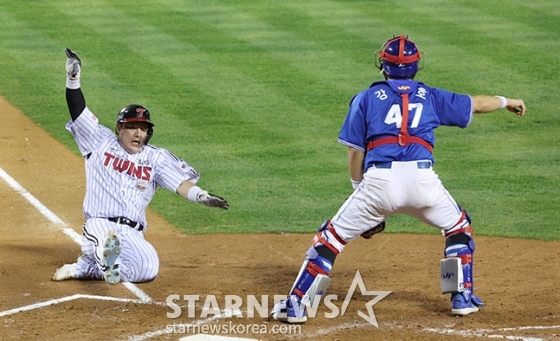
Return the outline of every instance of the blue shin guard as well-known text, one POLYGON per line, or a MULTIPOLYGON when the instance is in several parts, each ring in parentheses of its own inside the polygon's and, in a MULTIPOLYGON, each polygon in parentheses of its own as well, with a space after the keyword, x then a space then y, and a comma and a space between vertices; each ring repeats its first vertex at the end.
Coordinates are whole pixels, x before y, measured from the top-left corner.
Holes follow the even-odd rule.
POLYGON ((442 293, 451 293, 452 310, 452 314, 464 316, 478 311, 480 306, 485 306, 480 298, 474 295, 473 270, 474 241, 470 235, 462 234, 461 235, 451 236, 448 240, 444 253, 446 258, 442 262, 442 279, 442 293), (468 243, 456 243, 457 239, 468 243))
POLYGON ((289 293, 288 299, 277 304, 272 311, 272 317, 277 320, 292 323, 303 323, 307 321, 306 307, 312 307, 316 309, 321 298, 324 294, 331 280, 328 276, 331 271, 335 258, 339 251, 328 241, 328 235, 325 234, 330 225, 328 220, 321 227, 312 245, 307 251, 304 262, 289 293))
POLYGON ((328 277, 329 274, 332 268, 333 263, 326 258, 320 255, 315 247, 311 247, 306 254, 306 259, 294 284, 290 292, 290 296, 295 296, 300 300, 307 300, 311 301, 315 298, 310 296, 310 294, 314 295, 321 295, 325 292, 311 292, 310 289, 312 289, 319 275, 328 277))
POLYGON ((315 247, 311 247, 306 254, 306 258, 290 292, 287 300, 281 302, 275 306, 272 312, 272 316, 274 319, 290 323, 303 323, 307 321, 306 307, 311 306, 316 309, 321 297, 330 283, 330 279, 328 276, 332 267, 332 263, 324 257, 320 256, 315 247))

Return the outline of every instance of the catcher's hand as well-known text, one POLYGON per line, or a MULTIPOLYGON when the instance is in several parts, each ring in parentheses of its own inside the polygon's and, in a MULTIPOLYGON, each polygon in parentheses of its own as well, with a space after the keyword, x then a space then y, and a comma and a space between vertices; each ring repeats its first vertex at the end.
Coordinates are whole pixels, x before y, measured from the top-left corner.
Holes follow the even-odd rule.
POLYGON ((80 76, 81 68, 81 61, 77 54, 71 50, 67 48, 66 47, 65 52, 65 53, 67 57, 66 66, 67 75, 68 79, 73 80, 79 80, 80 76))
POLYGON ((386 224, 384 220, 383 222, 361 234, 361 238, 362 237, 366 239, 369 239, 375 234, 382 232, 385 228, 385 226, 386 224))
POLYGON ((203 204, 208 207, 217 207, 222 209, 227 210, 229 209, 229 205, 225 199, 215 195, 207 192, 207 191, 202 190, 198 193, 197 198, 198 202, 203 204))

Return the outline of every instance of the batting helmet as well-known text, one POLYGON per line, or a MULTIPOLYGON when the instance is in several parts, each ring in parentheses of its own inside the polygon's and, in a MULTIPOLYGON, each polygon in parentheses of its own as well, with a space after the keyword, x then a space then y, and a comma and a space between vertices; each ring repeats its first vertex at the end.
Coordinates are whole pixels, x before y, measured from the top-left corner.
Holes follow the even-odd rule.
POLYGON ((403 34, 398 36, 393 36, 393 38, 384 43, 380 51, 375 52, 378 56, 378 60, 376 60, 376 66, 386 74, 392 78, 413 78, 419 69, 419 62, 421 58, 421 54, 416 44, 403 34))
POLYGON ((147 144, 151 137, 153 133, 153 129, 154 123, 150 121, 150 112, 144 107, 140 105, 135 104, 131 104, 121 109, 117 116, 117 123, 136 122, 147 122, 150 126, 147 133, 147 137, 144 144, 147 144))

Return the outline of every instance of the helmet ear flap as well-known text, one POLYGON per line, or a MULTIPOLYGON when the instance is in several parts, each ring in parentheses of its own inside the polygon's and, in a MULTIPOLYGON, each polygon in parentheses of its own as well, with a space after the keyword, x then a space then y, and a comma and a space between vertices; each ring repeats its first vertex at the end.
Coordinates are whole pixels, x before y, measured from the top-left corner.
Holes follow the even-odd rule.
POLYGON ((147 136, 144 142, 145 145, 147 145, 153 134, 153 127, 150 127, 147 132, 147 136))
POLYGON ((383 61, 381 57, 380 58, 381 50, 379 50, 374 53, 374 56, 375 54, 374 63, 375 67, 381 71, 383 71, 383 61))

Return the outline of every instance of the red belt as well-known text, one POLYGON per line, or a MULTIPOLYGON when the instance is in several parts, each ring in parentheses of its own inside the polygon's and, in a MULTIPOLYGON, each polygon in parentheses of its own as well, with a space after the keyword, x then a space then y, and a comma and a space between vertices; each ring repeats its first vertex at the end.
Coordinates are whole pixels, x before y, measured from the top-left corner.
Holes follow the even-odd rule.
POLYGON ((374 148, 382 145, 389 144, 398 144, 401 146, 405 146, 410 143, 414 143, 422 145, 426 148, 431 152, 433 151, 433 147, 427 142, 425 140, 418 137, 406 135, 401 135, 397 136, 393 136, 385 137, 375 140, 371 141, 367 144, 367 152, 374 148))

